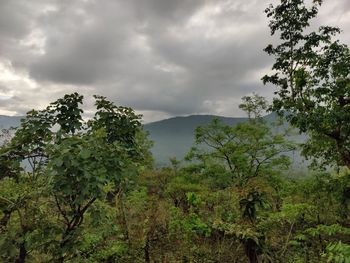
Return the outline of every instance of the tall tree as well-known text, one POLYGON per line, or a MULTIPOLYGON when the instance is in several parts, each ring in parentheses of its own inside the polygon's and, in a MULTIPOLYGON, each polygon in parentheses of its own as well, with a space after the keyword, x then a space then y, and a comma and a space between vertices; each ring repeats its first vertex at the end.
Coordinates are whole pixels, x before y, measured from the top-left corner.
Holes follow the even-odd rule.
POLYGON ((247 122, 239 123, 235 126, 223 124, 219 119, 214 119, 210 124, 198 127, 195 132, 195 147, 193 147, 188 156, 190 158, 196 158, 207 164, 216 164, 223 165, 226 169, 231 177, 233 184, 244 185, 251 179, 262 175, 267 176, 272 174, 277 170, 287 168, 290 162, 285 153, 292 151, 294 147, 293 143, 285 140, 284 135, 273 132, 269 124, 261 117, 264 110, 268 105, 265 99, 255 94, 254 96, 249 96, 243 97, 243 102, 239 107, 246 111, 249 118, 247 122))
POLYGON ((271 5, 265 11, 270 20, 269 26, 271 30, 271 35, 277 35, 281 42, 276 45, 269 44, 265 49, 268 54, 275 57, 275 62, 272 67, 274 73, 263 77, 263 83, 272 83, 278 87, 273 105, 273 110, 285 115, 292 125, 299 128, 300 132, 308 132, 310 139, 305 145, 304 152, 307 156, 321 156, 324 164, 336 163, 350 168, 350 52, 348 46, 332 38, 340 32, 338 27, 322 26, 316 31, 310 32, 310 22, 315 18, 323 0, 313 0, 310 6, 305 0, 281 0, 277 6, 271 5))
POLYGON ((50 209, 46 214, 55 214, 58 219, 55 223, 50 217, 52 225, 48 226, 53 236, 46 234, 46 240, 52 238, 50 244, 43 244, 37 245, 54 255, 52 259, 61 262, 76 255, 76 243, 80 236, 80 229, 96 200, 104 201, 108 193, 115 193, 121 187, 121 183, 126 175, 137 168, 147 153, 144 147, 145 138, 139 135, 141 130, 140 116, 135 114, 131 108, 119 107, 100 96, 95 96, 97 110, 93 119, 85 122, 82 117, 83 111, 81 107, 84 97, 74 92, 50 104, 46 109, 38 111, 33 110, 23 119, 13 138, 0 151, 0 169, 5 172, 0 177, 5 185, 12 185, 14 190, 21 189, 22 193, 6 191, 0 195, 0 207, 4 214, 1 222, 2 228, 6 227, 10 217, 17 212, 20 225, 18 247, 19 252, 16 262, 25 262, 29 252, 28 247, 33 246, 29 237, 36 231, 42 230, 39 223, 40 213, 46 209, 50 209), (31 166, 26 169, 22 167, 26 162, 31 166), (34 213, 27 212, 39 210, 34 213))

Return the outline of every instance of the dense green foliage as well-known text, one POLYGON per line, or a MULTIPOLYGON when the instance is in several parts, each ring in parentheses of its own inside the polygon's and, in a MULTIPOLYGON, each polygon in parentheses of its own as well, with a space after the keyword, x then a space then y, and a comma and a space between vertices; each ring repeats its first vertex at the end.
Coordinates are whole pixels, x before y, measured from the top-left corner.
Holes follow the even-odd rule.
POLYGON ((147 143, 141 135, 141 125, 138 117, 131 108, 117 107, 103 97, 95 97, 97 110, 94 118, 87 122, 83 121, 81 105, 84 98, 78 94, 74 93, 56 101, 44 110, 38 111, 30 111, 24 119, 12 138, 1 149, 1 176, 0 187, 1 191, 0 202, 2 214, 0 247, 3 252, 0 256, 4 262, 24 262, 28 257, 36 261, 53 261, 62 262, 78 256, 78 252, 75 246, 82 244, 81 233, 84 229, 85 220, 90 225, 97 224, 102 214, 98 210, 108 196, 120 190, 122 183, 138 171, 148 157, 147 143))
POLYGON ((44 110, 31 110, 23 119, 14 134, 4 132, 0 149, 0 262, 55 262, 186 263, 248 262, 253 263, 316 263, 323 262, 350 263, 350 230, 349 207, 350 199, 349 140, 349 52, 347 47, 331 40, 331 36, 338 32, 337 28, 324 27, 317 33, 303 33, 310 19, 316 16, 321 1, 313 1, 314 5, 308 8, 302 0, 282 0, 279 6, 267 8, 272 34, 280 32, 281 45, 269 46, 265 51, 276 56, 275 75, 264 77, 264 81, 280 86, 272 108, 287 115, 287 119, 303 132, 309 132, 310 141, 304 147, 304 153, 315 158, 322 153, 321 163, 338 165, 336 169, 310 169, 306 175, 291 169, 287 153, 296 149, 297 145, 289 140, 283 127, 272 127, 262 116, 269 106, 264 98, 257 95, 244 97, 240 108, 247 113, 247 120, 231 125, 215 119, 209 124, 196 127, 194 144, 184 160, 170 159, 171 166, 160 169, 154 168, 150 149, 152 144, 143 130, 139 116, 130 108, 117 106, 103 97, 95 95, 96 112, 92 119, 84 120, 82 107, 83 97, 76 93, 66 95, 51 104, 44 110))
POLYGON ((29 112, 14 135, 1 149, 0 210, 0 258, 2 262, 348 262, 350 234, 348 214, 350 198, 350 172, 346 169, 336 172, 314 172, 313 176, 291 175, 289 158, 283 154, 297 147, 261 118, 261 113, 266 107, 266 101, 260 96, 245 97, 240 107, 250 113, 248 121, 231 126, 214 119, 209 125, 197 127, 195 144, 188 154, 186 162, 171 159, 171 167, 153 170, 149 149, 150 145, 141 129, 139 118, 130 108, 118 107, 102 97, 95 97, 97 109, 95 117, 87 122, 83 120, 80 105, 84 100, 79 94, 71 94, 52 103, 46 110, 29 112))
POLYGON ((321 26, 317 32, 310 32, 309 27, 312 20, 318 13, 318 7, 322 4, 322 0, 313 0, 313 5, 308 7, 303 0, 281 0, 280 4, 266 9, 267 16, 270 17, 270 27, 272 35, 278 35, 281 43, 275 46, 270 44, 265 50, 269 55, 273 55, 276 59, 272 69, 276 72, 263 78, 264 83, 272 83, 278 87, 277 96, 274 101, 273 109, 281 113, 286 113, 287 119, 302 132, 307 132, 311 140, 304 146, 304 153, 309 156, 322 156, 321 163, 326 164, 336 163, 350 167, 350 51, 348 46, 339 42, 339 40, 333 40, 334 36, 340 32, 339 28, 327 26, 321 26))

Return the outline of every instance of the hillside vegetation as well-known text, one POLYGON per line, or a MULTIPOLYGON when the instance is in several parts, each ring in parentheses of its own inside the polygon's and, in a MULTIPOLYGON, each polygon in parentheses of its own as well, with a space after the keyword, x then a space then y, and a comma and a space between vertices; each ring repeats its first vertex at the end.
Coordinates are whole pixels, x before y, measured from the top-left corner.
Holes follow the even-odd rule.
MULTIPOLYGON (((185 263, 247 262, 252 263, 316 263, 323 262, 350 263, 350 222, 349 213, 350 191, 350 49, 333 38, 341 30, 331 27, 323 27, 311 33, 308 27, 311 19, 316 16, 322 1, 314 0, 312 5, 305 5, 304 0, 280 0, 278 4, 265 9, 270 21, 271 34, 279 37, 279 43, 267 47, 265 51, 275 58, 272 75, 263 76, 263 82, 275 84, 277 89, 273 104, 269 106, 264 97, 255 94, 243 97, 239 107, 246 113, 247 117, 233 123, 229 120, 202 116, 198 127, 194 127, 190 117, 187 129, 194 128, 193 141, 183 161, 172 157, 168 166, 156 168, 150 149, 152 145, 141 123, 141 116, 136 114, 133 109, 116 105, 105 97, 95 96, 95 113, 92 119, 84 121, 82 106, 85 98, 78 93, 66 94, 43 109, 29 111, 13 134, 3 131, 0 152, 0 262, 56 262, 185 263), (302 154, 309 159, 310 168, 305 176, 291 166, 290 153, 299 147, 289 135, 289 125, 274 126, 262 116, 265 111, 276 112, 298 131, 307 135, 301 147, 302 154)), ((168 127, 170 132, 176 131, 181 135, 176 118, 168 127)), ((160 123, 148 126, 153 129, 160 123)), ((171 137, 166 139, 179 143, 171 137)))

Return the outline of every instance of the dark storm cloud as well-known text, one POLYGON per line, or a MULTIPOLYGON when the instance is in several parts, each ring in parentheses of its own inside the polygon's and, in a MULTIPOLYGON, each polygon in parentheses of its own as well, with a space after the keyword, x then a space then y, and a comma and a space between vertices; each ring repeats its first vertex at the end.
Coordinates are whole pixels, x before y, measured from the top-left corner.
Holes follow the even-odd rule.
MULTIPOLYGON (((0 103, 0 109, 8 110, 11 100, 11 110, 35 106, 29 101, 34 97, 33 93, 40 94, 40 106, 67 92, 76 90, 87 95, 102 94, 117 102, 148 113, 150 120, 153 116, 166 116, 196 113, 207 113, 237 115, 237 105, 241 97, 254 91, 272 97, 272 89, 263 87, 260 80, 261 76, 269 70, 271 59, 263 53, 262 49, 271 41, 263 11, 269 2, 254 0, 131 0, 127 1, 103 0, 79 0, 75 1, 61 0, 42 1, 8 0, 0 0, 0 62, 11 65, 9 71, 23 79, 19 82, 8 77, 2 79, 0 74, 0 86, 12 88, 11 92, 0 89, 0 96, 7 92, 14 98, 21 98, 23 102, 13 99, 0 103), (25 86, 27 82, 32 84, 30 89, 25 86)), ((346 18, 350 7, 347 0, 337 0, 324 5, 320 21, 339 22, 341 27, 349 25, 346 18)), ((343 39, 348 39, 349 31, 343 39)))

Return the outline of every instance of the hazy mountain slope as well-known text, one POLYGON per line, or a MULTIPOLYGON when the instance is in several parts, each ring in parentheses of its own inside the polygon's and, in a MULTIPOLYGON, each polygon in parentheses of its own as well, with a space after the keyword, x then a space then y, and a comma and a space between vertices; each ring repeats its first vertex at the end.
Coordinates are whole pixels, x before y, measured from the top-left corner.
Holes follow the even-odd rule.
POLYGON ((178 159, 182 159, 194 143, 194 132, 196 127, 210 123, 214 118, 218 118, 226 124, 233 125, 248 120, 245 118, 233 118, 210 115, 193 115, 186 117, 177 117, 164 120, 147 124, 145 124, 145 128, 150 134, 150 139, 155 142, 152 150, 156 163, 160 165, 169 163, 169 157, 175 157, 178 159))
MULTIPOLYGON (((169 164, 169 158, 174 157, 181 159, 185 156, 194 142, 194 132, 196 127, 210 123, 214 118, 218 118, 226 124, 233 125, 247 120, 247 118, 233 118, 208 115, 194 115, 186 117, 177 117, 164 120, 147 124, 145 124, 145 130, 149 131, 151 140, 154 141, 154 147, 151 149, 157 165, 162 165, 169 164)), ((286 154, 291 157, 294 168, 305 168, 306 164, 303 163, 303 159, 298 151, 286 154)), ((288 139, 298 142, 305 141, 306 137, 295 132, 295 134, 288 139)), ((276 121, 276 114, 270 114, 264 117, 269 123, 276 121)), ((283 129, 290 126, 285 122, 279 129, 283 129)))
POLYGON ((20 124, 21 116, 8 116, 0 115, 0 129, 7 129, 11 127, 16 127, 20 124))
MULTIPOLYGON (((190 149, 194 142, 194 132, 196 127, 210 123, 214 118, 218 118, 226 124, 233 125, 247 120, 247 118, 234 118, 209 115, 194 115, 186 117, 176 117, 155 122, 146 124, 144 124, 145 130, 149 131, 151 140, 154 141, 154 147, 151 149, 157 165, 164 165, 169 164, 169 158, 174 157, 178 159, 182 159, 190 149)), ((21 117, 15 116, 4 116, 0 115, 0 129, 1 129, 19 126, 21 117)), ((294 159, 293 162, 295 166, 306 166, 300 164, 302 159, 299 153, 290 153, 289 155, 294 159)), ((276 114, 268 114, 265 118, 268 122, 272 122, 276 120, 276 114)), ((300 142, 305 140, 305 136, 295 135, 292 139, 300 142)), ((287 127, 288 123, 283 125, 287 127)))

